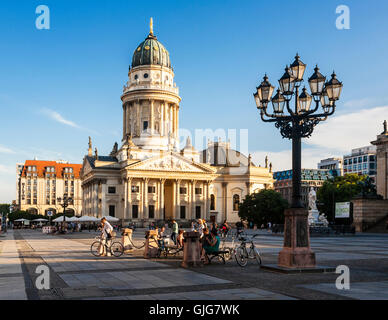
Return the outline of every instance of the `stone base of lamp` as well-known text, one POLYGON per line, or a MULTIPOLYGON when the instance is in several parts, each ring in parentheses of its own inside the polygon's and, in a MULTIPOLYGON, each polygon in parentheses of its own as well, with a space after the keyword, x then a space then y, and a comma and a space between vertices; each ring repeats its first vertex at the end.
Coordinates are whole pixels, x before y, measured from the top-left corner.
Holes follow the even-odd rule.
POLYGON ((283 248, 278 257, 278 266, 285 268, 314 268, 316 265, 315 253, 310 249, 310 240, 308 220, 308 210, 301 208, 293 208, 285 210, 284 242, 283 248))

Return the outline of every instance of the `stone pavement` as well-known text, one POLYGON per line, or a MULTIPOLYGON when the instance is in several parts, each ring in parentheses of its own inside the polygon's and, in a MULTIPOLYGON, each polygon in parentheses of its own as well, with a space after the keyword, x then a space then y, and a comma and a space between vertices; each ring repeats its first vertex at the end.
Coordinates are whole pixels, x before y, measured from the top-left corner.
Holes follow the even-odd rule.
POLYGON ((17 244, 14 238, 13 230, 8 230, 7 234, 2 233, 0 239, 0 300, 4 300, 8 299, 13 300, 27 300, 25 289, 24 277, 22 272, 21 263, 18 252, 17 248, 17 244))
MULTIPOLYGON (((0 259, 15 267, 0 269, 5 276, 0 275, 0 285, 15 288, 16 296, 21 299, 73 299, 166 300, 175 299, 232 300, 250 299, 259 300, 320 299, 388 299, 388 236, 366 235, 312 238, 312 248, 316 253, 318 264, 335 267, 343 263, 350 267, 351 289, 346 291, 336 289, 335 282, 338 275, 333 273, 319 274, 301 274, 285 275, 262 270, 252 261, 244 268, 239 267, 233 259, 224 265, 217 263, 201 268, 184 269, 179 266, 181 260, 175 258, 143 260, 141 250, 119 257, 94 257, 90 252, 90 244, 94 241, 95 233, 84 232, 58 236, 47 235, 35 230, 15 230, 14 235, 10 232, 6 241, 0 241, 0 247, 6 248, 7 255, 0 254, 0 259), (37 290, 33 285, 37 276, 36 267, 43 264, 50 268, 51 290, 37 290), (20 258, 16 256, 18 248, 20 258), (6 285, 1 282, 6 279, 6 285), (12 269, 12 276, 8 273, 12 269), (25 292, 23 286, 26 282, 25 292)), ((277 255, 282 246, 282 237, 264 233, 254 240, 262 254, 264 264, 276 263, 277 255)), ((137 244, 144 242, 144 230, 137 230, 134 235, 137 244)), ((0 296, 0 299, 6 299, 6 296, 0 296)))

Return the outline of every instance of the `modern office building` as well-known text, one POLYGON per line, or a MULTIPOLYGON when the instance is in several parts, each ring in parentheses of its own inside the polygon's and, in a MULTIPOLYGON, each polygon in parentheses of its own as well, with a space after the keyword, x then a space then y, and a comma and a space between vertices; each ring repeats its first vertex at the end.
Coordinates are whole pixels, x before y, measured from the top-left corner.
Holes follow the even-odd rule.
POLYGON ((317 169, 335 170, 337 171, 337 175, 340 176, 344 175, 343 174, 343 159, 341 158, 331 157, 333 158, 329 158, 321 160, 317 167, 319 168, 317 169))
POLYGON ((353 149, 352 150, 350 155, 344 155, 344 174, 351 173, 355 173, 361 175, 368 175, 374 183, 376 180, 377 165, 376 154, 376 146, 374 145, 353 149))
POLYGON ((72 164, 62 161, 50 161, 28 160, 24 163, 17 183, 20 187, 18 193, 18 198, 17 202, 20 210, 28 211, 32 213, 45 215, 48 211, 52 211, 54 214, 62 212, 61 203, 57 202, 57 198, 62 198, 65 194, 74 199, 66 210, 75 214, 82 214, 82 193, 80 177, 81 164, 72 164))
MULTIPOLYGON (((308 202, 308 195, 312 187, 316 191, 321 187, 326 180, 334 178, 337 174, 338 171, 336 169, 332 170, 322 169, 302 169, 302 175, 301 179, 302 185, 302 200, 307 208, 308 202)), ((275 181, 274 184, 274 189, 280 193, 284 199, 286 199, 291 205, 292 195, 292 170, 288 170, 284 171, 274 172, 273 177, 275 181)))

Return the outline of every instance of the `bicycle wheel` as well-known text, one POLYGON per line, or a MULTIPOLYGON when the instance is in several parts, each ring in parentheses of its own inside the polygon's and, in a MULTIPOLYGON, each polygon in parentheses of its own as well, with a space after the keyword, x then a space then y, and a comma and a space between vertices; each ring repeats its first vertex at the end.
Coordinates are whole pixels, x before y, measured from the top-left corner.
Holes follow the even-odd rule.
POLYGON ((237 247, 235 251, 235 257, 236 261, 241 267, 245 267, 247 265, 248 261, 248 255, 246 251, 246 248, 239 246, 241 247, 237 247))
POLYGON ((260 267, 262 263, 262 261, 261 256, 257 248, 254 248, 254 252, 255 258, 257 262, 259 265, 260 267))
POLYGON ((92 243, 91 248, 91 252, 94 256, 99 257, 100 257, 103 251, 101 250, 100 249, 101 245, 102 245, 100 241, 96 241, 92 243))
POLYGON ((110 248, 111 253, 116 257, 120 257, 123 253, 124 251, 123 245, 119 242, 113 242, 110 248))

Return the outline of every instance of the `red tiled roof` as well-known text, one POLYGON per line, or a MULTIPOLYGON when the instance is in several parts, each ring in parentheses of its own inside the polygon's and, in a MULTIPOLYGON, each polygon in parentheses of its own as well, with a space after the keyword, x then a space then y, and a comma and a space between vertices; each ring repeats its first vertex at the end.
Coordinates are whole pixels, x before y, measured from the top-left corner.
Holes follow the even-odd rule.
POLYGON ((46 168, 49 167, 54 167, 55 169, 55 173, 57 178, 63 178, 64 174, 64 169, 67 168, 73 168, 73 172, 74 176, 75 179, 79 179, 82 166, 82 164, 59 163, 55 161, 50 161, 30 160, 26 160, 23 169, 21 176, 26 177, 27 170, 29 166, 35 166, 37 167, 37 171, 30 173, 37 173, 38 177, 44 177, 46 172, 46 168))

